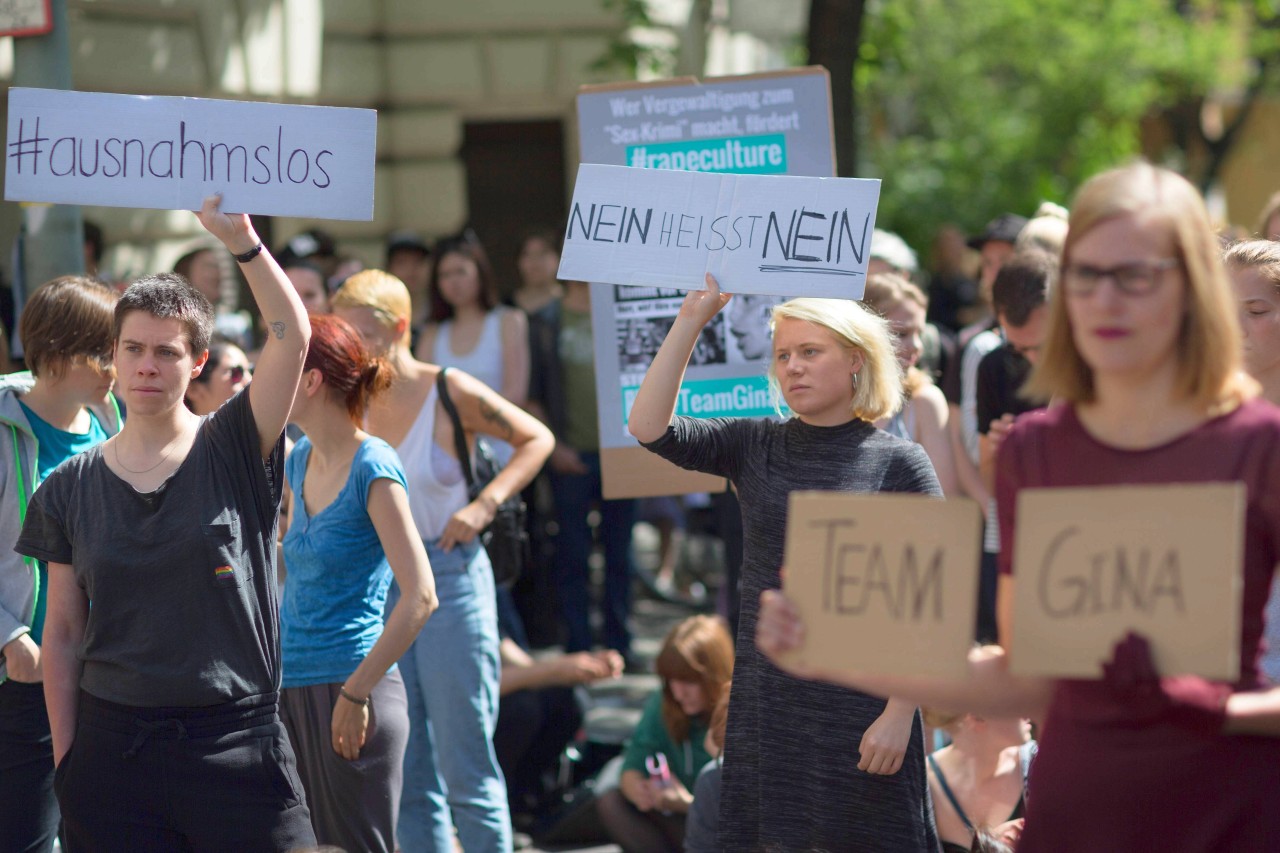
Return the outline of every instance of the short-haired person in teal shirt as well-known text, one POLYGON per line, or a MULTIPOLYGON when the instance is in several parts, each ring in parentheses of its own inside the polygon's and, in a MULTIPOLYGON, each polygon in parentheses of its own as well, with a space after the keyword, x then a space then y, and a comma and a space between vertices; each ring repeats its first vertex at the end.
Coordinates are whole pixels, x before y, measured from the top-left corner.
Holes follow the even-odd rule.
POLYGON ((286 477, 292 495, 283 545, 287 571, 281 614, 283 673, 282 711, 297 757, 318 843, 366 853, 393 853, 401 790, 402 764, 410 728, 405 687, 395 663, 411 644, 438 602, 427 554, 410 514, 402 463, 390 445, 358 428, 370 398, 390 385, 392 372, 384 361, 370 357, 357 332, 335 315, 312 315, 311 339, 290 419, 305 432, 286 461, 286 477), (393 575, 402 593, 383 624, 383 613, 393 575))
POLYGON ((54 771, 52 740, 44 697, 41 653, 47 596, 47 564, 21 556, 13 550, 32 494, 45 477, 65 460, 105 440, 119 430, 122 415, 111 391, 114 377, 111 367, 113 308, 117 297, 110 289, 84 276, 64 276, 43 284, 26 302, 19 331, 30 371, 0 377, 0 495, 0 523, 9 546, 0 550, 0 721, 0 834, 9 850, 51 851, 60 818, 52 786, 54 771))
POLYGON ((716 617, 701 615, 684 620, 668 633, 654 666, 664 685, 646 703, 642 717, 625 749, 619 788, 603 793, 597 803, 599 815, 613 841, 630 851, 682 851, 686 817, 693 800, 692 790, 700 770, 711 760, 704 744, 711 714, 732 676, 734 657, 733 644, 723 623, 716 617))

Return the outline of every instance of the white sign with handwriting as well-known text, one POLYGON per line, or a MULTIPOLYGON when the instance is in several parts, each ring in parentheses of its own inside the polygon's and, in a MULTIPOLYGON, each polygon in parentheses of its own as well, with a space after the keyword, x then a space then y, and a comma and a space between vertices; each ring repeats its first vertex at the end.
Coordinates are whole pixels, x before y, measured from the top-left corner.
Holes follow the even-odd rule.
POLYGON ((204 197, 221 192, 224 211, 256 214, 354 220, 373 219, 376 112, 371 110, 178 97, 155 97, 25 88, 9 90, 5 200, 166 209, 199 210, 204 197))

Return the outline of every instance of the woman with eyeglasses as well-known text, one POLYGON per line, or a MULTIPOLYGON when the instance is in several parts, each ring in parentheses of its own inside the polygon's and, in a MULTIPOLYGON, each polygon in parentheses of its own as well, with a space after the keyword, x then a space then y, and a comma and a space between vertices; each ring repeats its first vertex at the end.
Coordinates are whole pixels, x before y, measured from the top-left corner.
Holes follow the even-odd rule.
POLYGON ((224 338, 214 338, 209 347, 209 357, 201 371, 189 384, 184 400, 188 408, 197 415, 207 415, 216 411, 228 400, 247 386, 252 378, 252 372, 246 355, 238 346, 224 338))
MULTIPOLYGON (((529 345, 528 320, 523 312, 500 304, 496 279, 484 248, 474 234, 468 231, 459 237, 439 241, 433 257, 430 320, 419 341, 415 354, 419 360, 464 371, 499 393, 503 398, 521 408, 526 404, 529 386, 529 345)), ((509 444, 497 440, 493 446, 496 456, 505 464, 513 451, 509 444)))
POLYGON ((65 276, 38 287, 25 304, 19 327, 29 371, 0 378, 0 493, 0 518, 6 545, 0 558, 0 735, 0 837, 8 850, 50 851, 59 825, 59 808, 53 792, 54 767, 51 731, 43 690, 42 650, 49 574, 45 562, 22 557, 13 550, 35 488, 63 461, 119 432, 123 417, 112 391, 114 376, 111 363, 113 309, 117 298, 112 290, 86 277, 65 276))
MULTIPOLYGON (((1203 201, 1188 181, 1167 170, 1140 164, 1100 174, 1082 187, 1072 208, 1059 288, 1052 293, 1048 337, 1028 389, 1058 402, 1044 413, 1021 417, 1002 444, 996 468, 1005 613, 1020 566, 1013 565, 1018 493, 1024 488, 1244 481, 1247 491, 1240 645, 1240 679, 1234 683, 1158 675, 1145 639, 1132 633, 1119 641, 1099 680, 1055 680, 1014 677, 1003 653, 971 653, 969 679, 957 682, 808 671, 806 675, 987 717, 1026 716, 1044 721, 1018 853, 1064 849, 1185 851, 1273 849, 1280 834, 1280 809, 1275 808, 1280 750, 1280 688, 1265 689, 1257 668, 1265 603, 1280 552, 1280 412, 1257 397, 1257 384, 1243 373, 1235 304, 1203 201)), ((761 649, 786 669, 783 655, 804 642, 797 610, 779 593, 765 593, 757 640, 761 649)))

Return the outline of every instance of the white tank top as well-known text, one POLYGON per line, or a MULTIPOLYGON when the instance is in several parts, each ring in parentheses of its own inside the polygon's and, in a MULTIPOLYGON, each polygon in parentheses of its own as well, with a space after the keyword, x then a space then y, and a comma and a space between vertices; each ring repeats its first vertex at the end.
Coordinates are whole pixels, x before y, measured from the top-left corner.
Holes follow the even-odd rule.
POLYGON ((419 534, 425 542, 439 538, 452 514, 468 503, 467 490, 459 469, 458 479, 451 484, 442 483, 438 475, 433 456, 444 453, 434 442, 434 424, 436 411, 437 389, 433 384, 428 396, 410 429, 396 449, 405 468, 410 512, 419 534))
MULTIPOLYGON (((440 366, 458 369, 476 378, 500 395, 502 391, 503 363, 501 332, 501 313, 504 309, 498 308, 489 312, 486 317, 479 341, 473 350, 463 355, 454 354, 451 348, 452 321, 445 321, 439 325, 432 355, 433 362, 440 366)), ((487 441, 498 462, 505 466, 509 461, 515 449, 505 441, 489 437, 487 441)))
POLYGON ((455 353, 452 348, 451 337, 453 321, 445 321, 440 324, 435 340, 432 361, 443 367, 452 367, 463 371, 478 379, 501 395, 503 382, 503 364, 501 334, 501 309, 494 309, 486 315, 481 334, 476 346, 469 353, 461 354, 455 353))

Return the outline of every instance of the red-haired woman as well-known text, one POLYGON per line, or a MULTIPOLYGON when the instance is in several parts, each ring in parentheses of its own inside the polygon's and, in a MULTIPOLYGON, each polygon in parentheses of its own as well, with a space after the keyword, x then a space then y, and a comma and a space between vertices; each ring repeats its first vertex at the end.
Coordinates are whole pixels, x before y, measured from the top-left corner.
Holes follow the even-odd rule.
POLYGON ((692 789, 699 773, 711 758, 704 745, 711 715, 733 673, 733 644, 724 625, 715 617, 701 615, 684 620, 669 632, 656 661, 656 670, 664 685, 648 700, 641 719, 624 753, 620 787, 602 795, 596 806, 610 836, 629 853, 680 851, 683 845, 686 817, 693 800, 692 789))
POLYGON ((390 385, 391 371, 384 361, 369 356, 357 332, 334 316, 311 315, 311 340, 290 418, 306 432, 286 461, 286 476, 292 495, 283 546, 288 571, 281 610, 284 720, 295 748, 318 842, 355 850, 393 852, 402 778, 402 761, 409 730, 406 691, 395 662, 409 647, 437 603, 426 551, 410 516, 403 467, 393 448, 358 428, 370 397, 390 385), (382 615, 393 575, 402 593, 383 625, 382 615))

